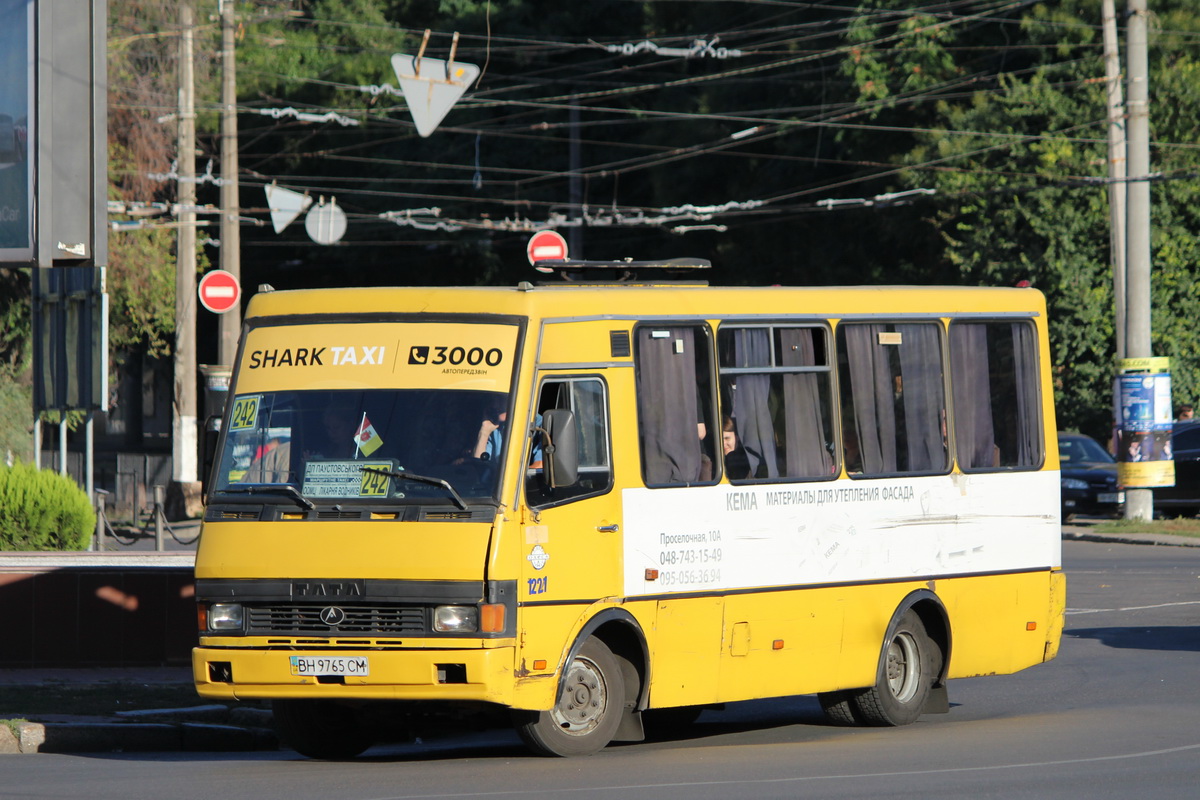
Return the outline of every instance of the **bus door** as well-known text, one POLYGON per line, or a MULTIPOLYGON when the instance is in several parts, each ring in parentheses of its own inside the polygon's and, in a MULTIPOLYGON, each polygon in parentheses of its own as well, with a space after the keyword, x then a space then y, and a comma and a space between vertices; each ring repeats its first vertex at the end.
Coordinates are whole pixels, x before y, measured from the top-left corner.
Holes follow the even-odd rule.
POLYGON ((539 426, 543 414, 552 409, 569 409, 573 415, 577 436, 579 462, 578 479, 572 486, 550 488, 542 464, 545 435, 534 432, 528 446, 524 492, 527 505, 518 598, 528 609, 542 607, 552 613, 538 615, 543 620, 527 638, 527 642, 549 633, 544 626, 573 625, 587 606, 597 599, 620 595, 620 494, 613 491, 613 478, 608 387, 602 376, 544 373, 539 380, 534 428, 539 426))
POLYGON ((652 598, 656 605, 651 643, 654 667, 650 676, 649 705, 654 708, 715 703, 722 649, 725 587, 716 555, 712 514, 724 505, 724 489, 717 484, 721 476, 720 425, 715 421, 716 397, 713 388, 713 342, 708 326, 701 324, 653 323, 636 326, 634 333, 638 438, 641 461, 641 479, 622 480, 623 498, 626 596, 652 598))

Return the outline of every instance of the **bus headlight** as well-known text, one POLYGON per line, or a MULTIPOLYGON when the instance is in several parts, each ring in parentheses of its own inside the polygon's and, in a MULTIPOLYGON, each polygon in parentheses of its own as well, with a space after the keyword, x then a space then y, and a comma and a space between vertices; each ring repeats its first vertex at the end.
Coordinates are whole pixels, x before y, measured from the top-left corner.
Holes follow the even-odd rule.
POLYGON ((208 629, 216 631, 222 631, 241 630, 243 626, 243 607, 236 603, 213 603, 208 610, 208 629))
POLYGON ((439 606, 434 609, 433 629, 439 632, 474 632, 478 630, 478 624, 479 618, 477 606, 439 606))

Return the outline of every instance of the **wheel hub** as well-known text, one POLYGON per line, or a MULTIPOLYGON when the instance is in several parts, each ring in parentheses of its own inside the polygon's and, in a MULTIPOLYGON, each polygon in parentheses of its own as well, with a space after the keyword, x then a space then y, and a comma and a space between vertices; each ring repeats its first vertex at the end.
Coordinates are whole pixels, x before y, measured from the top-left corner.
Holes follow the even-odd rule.
POLYGON ((600 671, 590 660, 579 658, 573 662, 567 676, 567 684, 563 691, 562 698, 553 713, 556 724, 566 732, 574 734, 585 734, 595 728, 604 717, 607 704, 607 691, 600 671))
POLYGON ((919 652, 914 638, 908 631, 898 633, 889 646, 886 659, 885 676, 892 695, 901 702, 907 702, 916 694, 918 687, 919 652))

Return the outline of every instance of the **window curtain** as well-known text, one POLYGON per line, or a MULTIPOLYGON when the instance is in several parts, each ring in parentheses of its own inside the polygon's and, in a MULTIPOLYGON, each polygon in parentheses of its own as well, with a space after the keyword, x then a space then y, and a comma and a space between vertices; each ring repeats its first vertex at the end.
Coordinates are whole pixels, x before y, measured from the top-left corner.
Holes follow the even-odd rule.
MULTIPOLYGON (((739 436, 750 465, 750 475, 758 477, 760 464, 766 464, 766 478, 778 478, 778 466, 776 448, 769 404, 770 386, 770 375, 740 374, 737 379, 733 402, 733 409, 739 436)), ((740 368, 771 367, 770 330, 765 328, 737 329, 734 333, 735 357, 734 366, 740 368)))
POLYGON ((899 351, 901 369, 902 403, 905 425, 908 472, 942 471, 947 465, 947 448, 944 421, 944 385, 939 325, 931 324, 902 324, 894 327, 903 336, 899 351))
POLYGON ((1011 325, 1013 344, 1013 355, 1016 389, 1017 414, 1019 420, 1017 466, 1033 466, 1041 461, 1039 429, 1040 420, 1039 387, 1037 379, 1037 341, 1033 326, 1025 322, 1016 322, 1011 325))
POLYGON ((846 433, 857 436, 864 474, 897 472, 896 441, 896 423, 892 379, 884 347, 875 343, 884 326, 864 324, 846 324, 842 326, 850 380, 852 412, 845 425, 852 419, 855 429, 846 433))
MULTIPOLYGON (((832 470, 832 458, 825 446, 825 432, 820 385, 823 375, 813 373, 783 374, 783 386, 785 413, 786 470, 789 477, 816 477, 829 475, 832 470)), ((780 330, 780 366, 815 366, 814 329, 785 328, 780 330)))
POLYGON ((960 324, 950 326, 952 381, 957 454, 961 466, 967 469, 996 466, 994 418, 991 397, 988 337, 988 326, 984 324, 960 324))
POLYGON ((701 419, 698 406, 695 359, 695 331, 690 328, 668 328, 644 327, 637 330, 637 393, 645 479, 648 484, 685 484, 698 482, 701 470, 701 446, 696 423, 701 419), (653 336, 666 331, 666 336, 653 336))

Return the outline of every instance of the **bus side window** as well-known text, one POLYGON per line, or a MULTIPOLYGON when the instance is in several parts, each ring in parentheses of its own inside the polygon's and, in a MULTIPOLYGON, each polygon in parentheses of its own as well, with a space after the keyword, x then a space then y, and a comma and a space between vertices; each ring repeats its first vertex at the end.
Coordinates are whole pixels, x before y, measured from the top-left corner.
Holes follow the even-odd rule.
MULTIPOLYGON (((932 321, 911 323, 842 323, 838 328, 839 373, 841 394, 843 437, 848 449, 857 444, 862 475, 945 473, 949 468, 949 459, 941 323, 932 321)), ((847 468, 852 474, 856 471, 848 453, 847 468)))
MULTIPOLYGON (((526 472, 526 493, 529 504, 534 507, 543 507, 605 493, 611 489, 612 477, 606 384, 598 377, 574 377, 544 381, 538 399, 537 412, 539 416, 552 409, 570 409, 573 413, 576 427, 579 463, 578 481, 571 486, 549 489, 544 479, 544 470, 533 465, 526 472)), ((532 455, 542 445, 539 434, 535 434, 528 447, 532 455)))
POLYGON ((834 462, 827 444, 832 441, 831 368, 828 362, 828 336, 824 327, 789 325, 729 325, 723 325, 718 334, 723 431, 727 436, 726 471, 730 481, 761 479, 822 479, 834 477, 834 462))
POLYGON ((712 483, 719 477, 716 463, 721 428, 715 421, 712 391, 711 344, 707 328, 700 326, 666 326, 649 324, 635 328, 635 364, 638 417, 644 482, 649 486, 690 485, 712 483))
POLYGON ((957 457, 961 470, 970 471, 1003 468, 1037 468, 1043 457, 1040 433, 1040 402, 1037 368, 1036 332, 1031 322, 1023 320, 1015 322, 952 322, 950 328, 951 377, 957 457))

